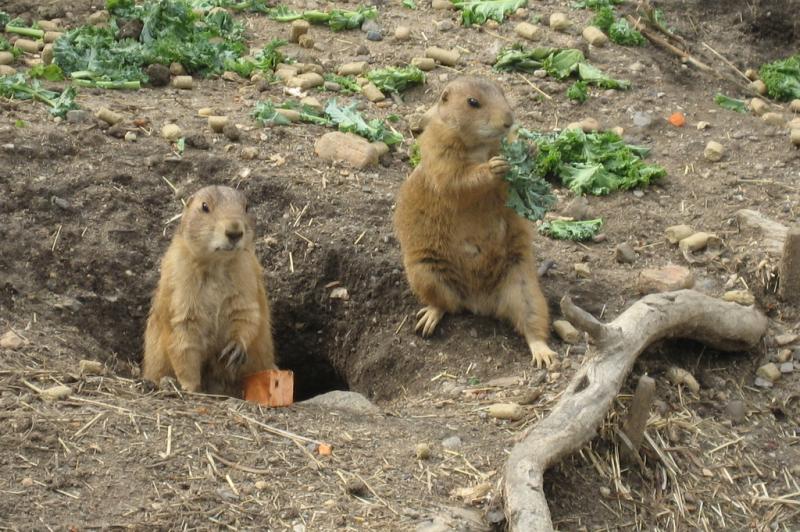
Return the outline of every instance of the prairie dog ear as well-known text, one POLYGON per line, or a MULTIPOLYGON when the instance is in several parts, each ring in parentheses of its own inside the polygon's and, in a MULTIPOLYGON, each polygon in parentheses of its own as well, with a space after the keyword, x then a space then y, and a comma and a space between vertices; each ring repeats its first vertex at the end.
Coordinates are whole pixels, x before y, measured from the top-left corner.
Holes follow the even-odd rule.
POLYGON ((440 97, 440 101, 443 103, 447 102, 450 96, 450 89, 449 87, 444 89, 440 97))

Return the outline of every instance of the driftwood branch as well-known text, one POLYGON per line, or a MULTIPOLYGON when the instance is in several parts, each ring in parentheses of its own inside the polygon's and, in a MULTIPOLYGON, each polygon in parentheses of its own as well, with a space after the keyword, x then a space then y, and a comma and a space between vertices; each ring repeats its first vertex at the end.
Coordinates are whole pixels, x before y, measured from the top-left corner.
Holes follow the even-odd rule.
POLYGON ((603 325, 573 304, 568 297, 561 302, 563 314, 575 319, 576 326, 585 328, 594 338, 593 356, 580 368, 549 415, 531 429, 513 449, 506 465, 503 486, 509 530, 521 532, 544 532, 553 530, 543 486, 543 473, 565 456, 577 450, 594 437, 637 357, 652 343, 665 338, 684 338, 697 340, 717 349, 728 351, 746 350, 756 345, 766 331, 767 320, 757 309, 719 300, 692 290, 682 290, 645 296, 608 324, 603 325))

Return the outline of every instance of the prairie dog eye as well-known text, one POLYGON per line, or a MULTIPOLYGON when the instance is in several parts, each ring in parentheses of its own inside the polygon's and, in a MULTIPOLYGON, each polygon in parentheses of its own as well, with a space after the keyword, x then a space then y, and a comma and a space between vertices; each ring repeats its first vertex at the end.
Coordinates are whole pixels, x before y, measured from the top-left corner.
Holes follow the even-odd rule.
POLYGON ((202 203, 202 208, 203 212, 208 213, 210 212, 210 209, 207 203, 205 202, 202 203))
POLYGON ((467 101, 470 106, 474 108, 480 108, 480 102, 475 98, 470 97, 467 101))

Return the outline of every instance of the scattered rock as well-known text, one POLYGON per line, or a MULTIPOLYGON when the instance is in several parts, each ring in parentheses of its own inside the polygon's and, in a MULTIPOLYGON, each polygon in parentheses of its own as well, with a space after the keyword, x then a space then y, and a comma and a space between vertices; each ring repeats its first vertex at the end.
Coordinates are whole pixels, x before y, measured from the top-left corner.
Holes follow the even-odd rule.
POLYGON ((85 359, 79 361, 79 370, 81 375, 102 375, 104 372, 104 366, 101 362, 94 360, 89 360, 85 359))
POLYGON ((209 127, 213 132, 218 133, 222 133, 224 128, 228 124, 229 120, 227 116, 215 116, 211 115, 213 116, 208 116, 207 121, 209 127))
POLYGON ((385 96, 378 87, 371 82, 369 82, 362 87, 362 93, 369 101, 374 103, 385 100, 385 96))
POLYGON ((78 109, 74 110, 67 111, 66 117, 67 122, 72 123, 76 123, 89 122, 91 115, 86 110, 78 109))
POLYGON ((616 246, 615 251, 615 257, 618 263, 622 263, 631 264, 635 262, 637 257, 635 250, 626 242, 624 242, 616 246))
POLYGON ((169 141, 173 142, 178 140, 183 134, 181 128, 176 124, 169 123, 163 126, 161 132, 162 137, 169 141))
POLYGON ((571 344, 576 344, 580 342, 581 338, 581 334, 569 321, 563 320, 557 320, 553 322, 552 326, 557 335, 566 343, 571 344))
POLYGON ((441 443, 443 448, 451 450, 457 449, 462 446, 462 441, 459 436, 454 435, 444 439, 441 443))
POLYGON ((338 73, 341 76, 359 76, 364 73, 367 68, 367 61, 357 61, 352 63, 346 63, 340 66, 338 73))
POLYGON ((591 271, 589 265, 585 263, 575 263, 574 266, 574 270, 577 276, 580 277, 587 278, 591 276, 591 271))
POLYGON ((395 30, 394 37, 399 41, 404 42, 410 40, 411 31, 409 27, 405 26, 398 26, 395 30))
POLYGON ((694 234, 694 229, 687 225, 683 225, 669 226, 665 231, 666 238, 670 244, 677 244, 681 241, 694 234))
POLYGON ((446 66, 456 66, 460 58, 460 52, 453 50, 448 50, 434 46, 426 49, 425 53, 426 57, 430 58, 446 66))
POLYGON ((764 82, 759 79, 750 83, 749 86, 751 89, 759 94, 764 95, 767 93, 767 88, 764 82))
POLYGON ((747 290, 732 290, 724 293, 722 297, 723 300, 737 303, 741 305, 748 306, 755 304, 755 299, 753 294, 747 290))
POLYGON ((103 107, 97 111, 95 116, 99 119, 105 122, 110 125, 114 125, 122 121, 123 119, 122 115, 112 111, 107 108, 103 107))
POLYGON ((33 479, 30 477, 24 477, 20 482, 21 486, 24 487, 31 487, 35 484, 34 483, 33 479))
POLYGON ((346 490, 348 494, 361 496, 365 494, 369 491, 366 485, 360 478, 350 478, 346 483, 346 490))
POLYGON ((679 241, 679 248, 685 252, 694 252, 702 250, 708 247, 715 247, 721 245, 721 240, 715 235, 704 232, 697 232, 679 241))
POLYGON ((698 121, 696 125, 696 129, 700 130, 704 130, 710 128, 711 126, 710 122, 704 121, 698 121))
POLYGON ((63 385, 57 385, 40 391, 40 395, 43 400, 50 401, 56 401, 65 399, 71 395, 72 390, 69 386, 63 385))
POLYGON ((637 61, 628 66, 628 70, 632 72, 633 73, 638 73, 642 72, 645 68, 645 67, 641 62, 637 61))
MULTIPOLYGON (((582 33, 583 38, 592 46, 601 47, 605 45, 608 41, 608 37, 598 28, 594 26, 587 26, 582 33)), ((552 16, 551 18, 551 25, 552 23, 552 16)))
POLYGON ((13 331, 9 329, 0 339, 0 348, 15 349, 25 345, 26 341, 25 339, 13 331))
POLYGON ((431 453, 431 449, 428 443, 420 443, 415 446, 414 454, 415 452, 415 457, 419 460, 426 460, 430 457, 431 453))
POLYGON ((292 21, 290 28, 290 42, 295 43, 299 43, 300 37, 303 35, 307 34, 310 28, 310 23, 305 20, 300 19, 292 21))
POLYGON ((684 267, 676 265, 669 265, 656 269, 646 269, 641 272, 637 280, 637 288, 640 294, 645 294, 672 291, 687 288, 691 288, 694 284, 694 279, 691 271, 684 267))
POLYGON ((356 392, 348 391, 335 390, 311 398, 300 403, 305 404, 314 405, 326 409, 339 410, 362 414, 375 414, 380 413, 379 408, 372 403, 364 396, 356 392))
POLYGON ((700 389, 700 385, 691 373, 684 369, 673 366, 669 368, 666 374, 667 378, 675 385, 683 384, 694 393, 698 393, 700 389))
POLYGON ((455 27, 452 21, 448 19, 444 19, 446 20, 438 21, 435 23, 438 31, 442 32, 446 32, 451 30, 455 27))
POLYGON ((774 384, 773 383, 772 381, 765 379, 761 377, 756 377, 754 381, 754 385, 757 387, 764 388, 772 388, 774 384))
POLYGON ((535 69, 533 73, 534 77, 542 79, 546 78, 548 75, 547 71, 543 69, 535 69))
POLYGON ((370 142, 352 133, 332 132, 324 135, 317 140, 315 144, 315 152, 322 159, 328 161, 344 161, 356 168, 361 169, 365 168, 371 165, 377 164, 379 157, 376 149, 370 142))
POLYGON ((414 57, 411 61, 411 65, 416 67, 424 71, 430 71, 434 69, 436 65, 434 59, 429 57, 414 57))
POLYGON ((540 27, 537 25, 526 22, 521 22, 515 26, 514 30, 516 34, 525 39, 530 40, 537 40, 541 38, 540 27))
POLYGON ((559 31, 563 31, 569 28, 571 23, 566 14, 558 12, 550 15, 549 20, 549 25, 552 30, 559 31))
POLYGON ((250 146, 242 148, 241 157, 246 160, 253 160, 258 158, 259 154, 259 149, 254 146, 250 146))
POLYGON ((332 288, 334 289, 330 292, 329 299, 349 300, 349 294, 346 288, 340 286, 340 287, 332 288))
POLYGON ((223 127, 222 132, 224 136, 233 142, 238 142, 241 138, 241 131, 237 125, 231 122, 227 122, 223 127))
POLYGON ((743 401, 739 400, 732 400, 727 404, 726 409, 726 415, 732 422, 736 424, 741 423, 745 420, 746 416, 746 411, 745 406, 743 401))
POLYGON ((781 372, 779 367, 774 363, 767 363, 758 368, 756 372, 757 376, 774 383, 776 381, 781 377, 781 372))
POLYGON ((186 75, 180 76, 175 76, 172 81, 172 85, 176 88, 183 90, 191 90, 193 87, 193 77, 186 75))
POLYGON ((776 361, 781 364, 791 360, 792 358, 792 350, 788 349, 783 349, 778 353, 776 357, 776 361))
POLYGON ((768 112, 761 115, 761 119, 767 124, 771 126, 777 127, 781 127, 785 124, 785 120, 782 114, 775 112, 768 112))
POLYGON ((187 146, 196 149, 203 150, 207 150, 210 148, 210 144, 207 138, 203 134, 198 133, 194 134, 188 135, 185 138, 185 142, 187 146))
POLYGON ((712 162, 716 162, 721 160, 725 152, 724 146, 716 141, 709 141, 706 146, 704 150, 704 156, 707 160, 712 162))
POLYGON ((148 82, 151 87, 163 87, 168 85, 171 78, 171 74, 169 69, 167 66, 160 64, 150 64, 145 70, 145 72, 148 77, 148 82))
POLYGON ((324 85, 324 80, 323 76, 315 72, 308 72, 296 76, 288 80, 287 85, 290 87, 294 87, 302 89, 308 89, 324 85))
POLYGON ((749 103, 749 107, 752 112, 757 115, 760 116, 766 113, 769 107, 767 103, 763 99, 759 98, 752 98, 749 103))
POLYGON ((590 206, 588 200, 585 196, 579 196, 572 199, 561 212, 563 216, 571 218, 575 220, 585 220, 593 218, 590 206))
POLYGON ((261 480, 257 481, 256 481, 254 485, 257 490, 264 490, 268 488, 269 488, 269 483, 265 481, 261 480))
POLYGON ((375 41, 375 42, 383 40, 383 36, 381 31, 377 30, 370 30, 367 34, 367 39, 370 41, 375 41))
POLYGON ((783 346, 795 343, 798 339, 798 335, 794 334, 782 334, 774 337, 773 341, 776 346, 783 346))
POLYGON ((643 129, 648 127, 652 125, 653 121, 653 117, 650 113, 642 112, 635 112, 633 116, 633 122, 635 126, 643 129))
POLYGON ((779 369, 782 374, 792 373, 794 370, 794 366, 793 362, 789 361, 790 362, 785 362, 780 364, 779 369))

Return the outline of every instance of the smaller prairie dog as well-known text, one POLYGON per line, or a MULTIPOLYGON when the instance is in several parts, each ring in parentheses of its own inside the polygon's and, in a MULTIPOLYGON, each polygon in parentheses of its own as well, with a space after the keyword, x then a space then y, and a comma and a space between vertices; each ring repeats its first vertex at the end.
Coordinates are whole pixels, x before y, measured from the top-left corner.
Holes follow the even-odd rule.
POLYGON ((499 154, 501 141, 513 124, 512 111, 501 88, 494 82, 479 77, 462 77, 451 82, 444 89, 435 107, 426 113, 427 124, 420 138, 421 162, 402 185, 397 198, 394 223, 402 251, 405 270, 412 290, 425 306, 418 314, 416 330, 424 336, 430 336, 444 315, 464 310, 509 320, 525 338, 537 366, 549 366, 555 353, 548 347, 549 317, 547 304, 539 286, 532 248, 533 233, 531 224, 506 206, 508 187, 503 178, 510 166, 499 154))
POLYGON ((176 377, 184 390, 240 396, 242 376, 275 367, 270 313, 261 267, 254 252, 254 217, 248 213, 246 198, 242 192, 224 186, 209 186, 197 191, 190 199, 184 209, 180 226, 162 260, 160 281, 154 295, 145 333, 143 377, 158 383, 163 376, 176 377))

